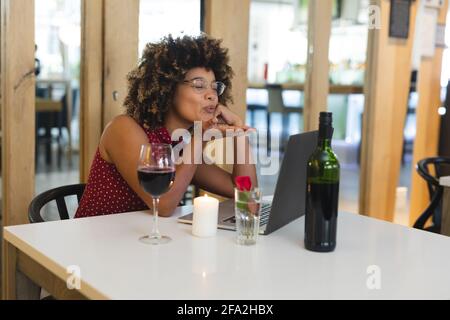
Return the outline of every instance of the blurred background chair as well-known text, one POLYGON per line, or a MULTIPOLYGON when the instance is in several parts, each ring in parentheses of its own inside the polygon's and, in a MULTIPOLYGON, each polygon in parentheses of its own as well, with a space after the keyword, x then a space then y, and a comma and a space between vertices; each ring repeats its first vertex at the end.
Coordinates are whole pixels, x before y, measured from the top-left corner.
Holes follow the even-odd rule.
POLYGON ((440 177, 444 175, 444 170, 450 168, 450 158, 440 157, 429 157, 431 158, 426 158, 419 161, 416 167, 418 174, 426 181, 428 189, 430 201, 430 204, 416 221, 412 227, 436 233, 440 233, 441 228, 442 208, 442 202, 443 188, 439 182, 440 177), (430 217, 431 219, 432 225, 427 227, 425 226, 430 217))
POLYGON ((277 84, 269 84, 266 86, 268 94, 267 119, 267 131, 268 151, 271 152, 271 143, 270 145, 271 137, 271 117, 273 113, 280 113, 282 117, 282 126, 280 144, 280 150, 284 151, 288 139, 289 131, 289 117, 291 113, 297 113, 302 114, 303 110, 300 105, 297 107, 287 107, 284 102, 283 97, 283 89, 281 85, 277 84))
POLYGON ((251 87, 247 89, 246 94, 247 108, 248 124, 252 127, 256 127, 255 114, 258 112, 266 112, 268 103, 267 92, 264 87, 256 88, 251 87))
MULTIPOLYGON (((33 199, 29 206, 28 214, 30 223, 39 223, 48 221, 52 221, 45 217, 42 213, 44 206, 54 201, 56 202, 58 213, 60 220, 68 220, 76 213, 74 212, 69 213, 65 197, 76 196, 79 204, 85 188, 85 184, 77 184, 73 185, 63 186, 49 190, 38 195, 33 199)), ((36 285, 36 298, 43 297, 42 300, 54 300, 54 298, 44 291, 41 292, 41 288, 36 285)))

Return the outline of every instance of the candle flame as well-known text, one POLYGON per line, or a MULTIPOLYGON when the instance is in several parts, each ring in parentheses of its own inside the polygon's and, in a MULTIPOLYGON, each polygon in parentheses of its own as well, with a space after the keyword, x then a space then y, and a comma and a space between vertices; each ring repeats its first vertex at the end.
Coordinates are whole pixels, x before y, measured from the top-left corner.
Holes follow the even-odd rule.
POLYGON ((205 194, 205 197, 208 198, 208 196, 209 195, 205 194))

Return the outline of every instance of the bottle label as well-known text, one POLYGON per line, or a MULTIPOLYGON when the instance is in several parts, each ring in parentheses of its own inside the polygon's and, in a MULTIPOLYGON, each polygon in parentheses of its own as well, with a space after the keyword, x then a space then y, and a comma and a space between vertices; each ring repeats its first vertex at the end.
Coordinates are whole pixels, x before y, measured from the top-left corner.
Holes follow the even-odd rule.
POLYGON ((338 205, 339 183, 309 183, 307 189, 305 231, 305 243, 308 249, 318 251, 332 251, 336 244, 338 205))

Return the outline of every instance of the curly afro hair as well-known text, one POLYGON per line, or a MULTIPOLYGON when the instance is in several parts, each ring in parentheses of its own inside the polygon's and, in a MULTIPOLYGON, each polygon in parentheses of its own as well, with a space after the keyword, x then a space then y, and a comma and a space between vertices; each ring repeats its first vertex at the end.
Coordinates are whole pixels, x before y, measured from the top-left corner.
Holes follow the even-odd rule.
POLYGON ((172 106, 177 85, 183 81, 185 76, 190 69, 197 67, 202 67, 213 71, 217 80, 223 82, 226 86, 224 93, 218 98, 221 104, 226 105, 233 102, 231 94, 233 72, 229 64, 228 49, 221 47, 221 41, 203 34, 195 37, 185 36, 175 39, 171 35, 164 37, 160 42, 147 44, 137 68, 128 74, 129 91, 124 103, 127 115, 132 117, 145 128, 155 128, 163 125, 166 114, 172 106))

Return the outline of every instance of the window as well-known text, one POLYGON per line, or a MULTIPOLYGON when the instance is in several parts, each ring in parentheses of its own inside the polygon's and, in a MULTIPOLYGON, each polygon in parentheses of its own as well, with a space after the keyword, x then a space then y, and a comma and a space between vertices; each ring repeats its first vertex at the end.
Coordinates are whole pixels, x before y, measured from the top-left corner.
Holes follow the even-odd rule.
POLYGON ((164 1, 158 0, 140 0, 139 42, 139 54, 141 54, 146 44, 150 42, 154 42, 169 34, 174 36, 189 35, 200 35, 201 7, 201 0, 168 0, 164 1))

